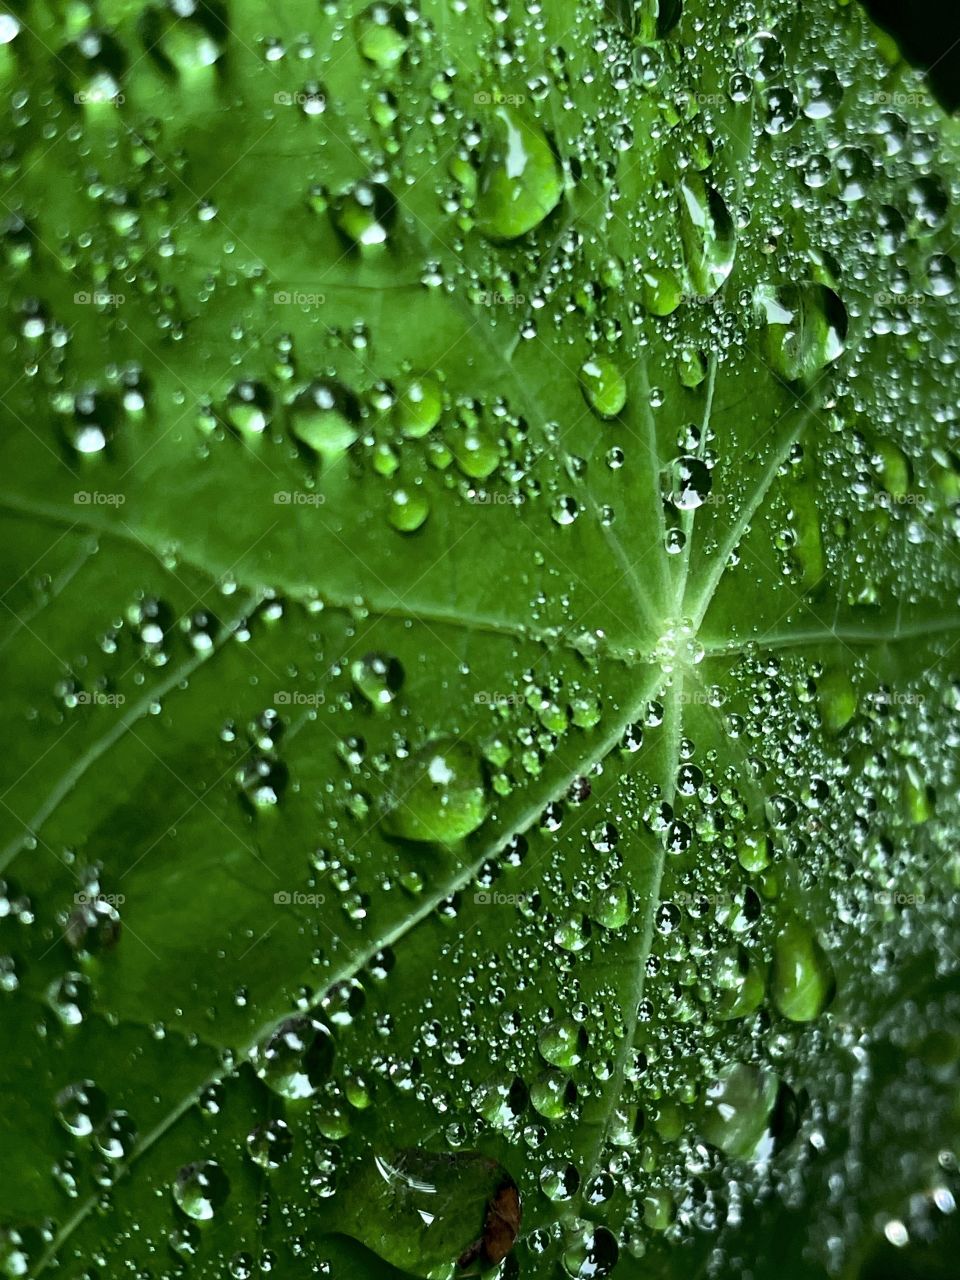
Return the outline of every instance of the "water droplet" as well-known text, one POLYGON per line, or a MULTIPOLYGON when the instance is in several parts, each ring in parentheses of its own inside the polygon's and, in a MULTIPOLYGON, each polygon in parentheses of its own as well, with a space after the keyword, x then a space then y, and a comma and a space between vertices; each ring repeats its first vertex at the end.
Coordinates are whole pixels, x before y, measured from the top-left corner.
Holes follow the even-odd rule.
POLYGON ((495 121, 492 137, 479 174, 479 187, 475 213, 477 228, 491 240, 511 240, 520 237, 538 225, 559 204, 563 191, 562 173, 553 151, 540 126, 530 122, 511 106, 498 106, 493 113, 495 121))
POLYGON ((548 1199, 556 1203, 564 1203, 573 1199, 579 1189, 581 1180, 579 1172, 573 1163, 561 1161, 551 1161, 541 1169, 539 1182, 542 1190, 548 1199))
POLYGON ((255 1050, 252 1059, 257 1075, 276 1093, 287 1099, 298 1099, 312 1097, 329 1076, 334 1056, 334 1043, 329 1029, 322 1023, 310 1017, 304 1016, 290 1018, 281 1023, 262 1045, 255 1050))
POLYGON ((532 1083, 530 1091, 531 1104, 544 1119, 559 1120, 570 1114, 577 1099, 577 1090, 574 1082, 561 1072, 552 1070, 543 1073, 532 1083))
POLYGON ((570 1019, 561 1019, 551 1023, 541 1032, 538 1043, 541 1055, 551 1065, 565 1069, 571 1069, 579 1063, 587 1047, 587 1038, 584 1029, 570 1019))
POLYGON ((65 1026, 78 1026, 90 1008, 92 1000, 92 993, 89 979, 84 974, 69 972, 51 983, 47 991, 47 1001, 65 1026))
POLYGON ((345 1199, 340 1229, 360 1241, 385 1261, 410 1274, 430 1280, 449 1280, 498 1266, 512 1249, 521 1222, 521 1204, 516 1185, 501 1164, 477 1153, 436 1154, 411 1148, 392 1155, 377 1155, 363 1163, 345 1199))
POLYGON ((721 1019, 730 1020, 748 1016, 760 1006, 764 995, 764 973, 743 946, 738 945, 719 952, 714 963, 714 979, 718 992, 718 1014, 721 1019))
POLYGON ((765 131, 772 136, 778 136, 791 131, 798 118, 798 108, 795 96, 791 89, 782 85, 770 87, 767 92, 763 126, 765 131))
POLYGON ((239 435, 248 439, 255 439, 263 434, 269 424, 272 405, 272 397, 268 388, 262 383, 251 380, 244 380, 237 383, 229 393, 223 412, 228 423, 239 435))
POLYGON ((617 881, 604 890, 599 891, 593 900, 590 911, 592 919, 607 929, 618 930, 624 927, 630 920, 632 913, 632 902, 629 888, 621 882, 617 881))
POLYGON ((403 384, 398 393, 394 409, 394 414, 397 425, 403 435, 409 438, 420 438, 428 434, 439 421, 443 407, 443 396, 440 384, 431 374, 411 378, 403 384))
POLYGON ((291 1157, 293 1149, 293 1136, 286 1122, 280 1118, 276 1118, 254 1129, 248 1136, 246 1142, 248 1152, 252 1160, 261 1167, 268 1170, 274 1170, 291 1157))
POLYGON ((355 661, 351 666, 351 674, 355 685, 362 695, 376 708, 384 708, 394 701, 403 684, 404 672, 400 663, 396 658, 380 653, 371 653, 355 661))
POLYGON ((58 1116, 63 1126, 74 1136, 83 1137, 88 1136, 102 1121, 106 1112, 106 1098, 92 1080, 82 1080, 69 1085, 58 1093, 55 1100, 58 1116))
POLYGON ((806 283, 777 287, 764 286, 756 291, 756 303, 766 327, 764 344, 768 360, 776 372, 788 382, 807 382, 812 380, 828 365, 843 353, 847 329, 847 314, 842 302, 834 291, 822 284, 806 283))
POLYGON ((678 374, 681 384, 686 387, 692 389, 700 385, 704 380, 707 374, 707 364, 701 352, 688 348, 684 348, 679 353, 677 357, 678 374))
POLYGON ((771 1072, 752 1065, 736 1063, 725 1067, 707 1090, 701 1127, 705 1139, 728 1155, 741 1159, 765 1158, 772 1152, 772 1136, 770 1132, 770 1122, 780 1086, 779 1078, 771 1072))
POLYGON ((679 510, 694 510, 704 504, 712 489, 712 480, 709 469, 701 459, 691 456, 686 456, 675 460, 667 472, 667 488, 665 496, 666 500, 679 510))
POLYGON ((839 734, 852 720, 858 709, 858 693, 848 671, 841 667, 830 667, 816 680, 816 689, 823 726, 831 734, 839 734))
POLYGON ((322 456, 334 456, 345 451, 354 443, 358 436, 359 405, 352 392, 331 378, 316 379, 296 396, 290 408, 290 429, 297 439, 322 456))
POLYGON ((580 384, 587 403, 601 418, 609 419, 615 417, 623 410, 627 396, 626 381, 622 372, 613 361, 607 358, 594 356, 583 364, 580 370, 580 384))
POLYGON ((673 313, 679 306, 683 296, 681 284, 674 271, 648 263, 642 270, 642 295, 643 305, 650 314, 660 317, 666 317, 673 313))
POLYGON ((390 190, 382 183, 364 180, 357 183, 346 192, 332 199, 329 205, 331 219, 336 229, 352 247, 360 249, 371 249, 385 244, 396 220, 396 202, 390 190))
POLYGON ((468 744, 452 739, 441 739, 429 744, 398 768, 393 784, 391 807, 387 815, 387 828, 393 835, 419 843, 454 844, 476 830, 485 819, 489 806, 481 761, 468 744))
POLYGON ((768 31, 758 31, 749 36, 737 50, 737 59, 739 64, 757 83, 768 84, 780 76, 784 67, 784 51, 777 37, 768 31))
POLYGON ((184 1166, 179 1172, 173 1185, 173 1196, 176 1203, 189 1218, 198 1221, 210 1220, 227 1199, 230 1189, 229 1180, 220 1165, 214 1161, 201 1161, 184 1166))
POLYGON ((816 68, 807 75, 804 84, 804 114, 811 119, 823 119, 833 115, 841 103, 843 95, 843 87, 835 71, 829 68, 816 68))
POLYGON ((408 533, 415 532, 425 523, 430 511, 429 502, 422 492, 415 488, 398 488, 391 493, 388 519, 392 526, 400 532, 408 533))
POLYGON ((601 1280, 613 1272, 619 1257, 619 1248, 615 1235, 605 1227, 579 1220, 567 1230, 562 1260, 565 1273, 574 1280, 601 1280))
POLYGON ((698 296, 705 298, 713 296, 731 274, 736 250, 736 233, 733 221, 723 199, 715 189, 706 184, 699 174, 690 171, 682 180, 679 190, 679 219, 681 239, 688 278, 693 291, 698 296))
POLYGON ((130 1116, 125 1111, 112 1111, 96 1130, 94 1136, 94 1144, 103 1156, 112 1160, 123 1160, 130 1156, 136 1144, 137 1130, 130 1116))
POLYGON ((280 761, 266 755, 249 757, 235 774, 243 802, 254 812, 266 812, 278 805, 287 783, 288 773, 285 765, 280 761))
POLYGON ((579 506, 575 498, 570 495, 562 495, 555 500, 551 509, 551 516, 555 523, 562 527, 568 526, 574 523, 579 514, 579 506))
POLYGON ((362 56, 383 72, 392 71, 402 60, 408 47, 409 27, 403 5, 380 3, 373 4, 357 17, 355 27, 357 42, 362 56))
POLYGON ((770 993, 774 1004, 780 1013, 792 1021, 805 1022, 817 1018, 826 1008, 834 997, 836 987, 833 969, 828 956, 811 932, 797 919, 791 917, 782 928, 776 940, 770 979, 770 993))

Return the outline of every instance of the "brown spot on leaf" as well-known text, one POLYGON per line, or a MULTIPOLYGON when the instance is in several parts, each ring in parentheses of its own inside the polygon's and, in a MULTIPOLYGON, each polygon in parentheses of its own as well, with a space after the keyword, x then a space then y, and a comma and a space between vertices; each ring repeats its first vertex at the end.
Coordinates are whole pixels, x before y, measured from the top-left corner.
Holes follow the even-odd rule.
POLYGON ((486 1261, 491 1265, 498 1265, 512 1249, 518 1235, 522 1212, 519 1193, 515 1184, 509 1182, 502 1185, 488 1204, 483 1236, 483 1251, 486 1261))

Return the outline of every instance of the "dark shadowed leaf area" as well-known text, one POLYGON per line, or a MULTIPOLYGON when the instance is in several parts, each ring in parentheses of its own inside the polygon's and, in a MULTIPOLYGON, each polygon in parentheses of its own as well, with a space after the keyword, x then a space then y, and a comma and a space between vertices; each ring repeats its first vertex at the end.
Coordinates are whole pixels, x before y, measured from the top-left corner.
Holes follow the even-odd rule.
POLYGON ((896 0, 862 0, 872 20, 892 36, 911 62, 927 72, 929 84, 947 110, 955 112, 960 105, 960 9, 948 0, 920 0, 907 6, 896 0))
POLYGON ((944 1280, 956 1272, 960 1139, 960 560, 957 123, 861 5, 830 0, 589 0, 225 3, 11 0, 1 14, 4 318, 0 476, 4 733, 0 782, 0 1277, 75 1280, 400 1280, 502 1275, 503 1280, 944 1280))

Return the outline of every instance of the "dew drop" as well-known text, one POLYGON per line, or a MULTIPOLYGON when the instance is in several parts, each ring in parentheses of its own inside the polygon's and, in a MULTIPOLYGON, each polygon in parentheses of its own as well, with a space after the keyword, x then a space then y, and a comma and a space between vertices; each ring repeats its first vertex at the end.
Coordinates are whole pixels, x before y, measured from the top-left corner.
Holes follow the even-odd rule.
POLYGON ((774 1004, 780 1013, 795 1023, 812 1021, 824 1011, 834 997, 836 986, 832 965, 826 953, 805 925, 795 918, 787 921, 776 938, 770 981, 770 993, 774 1004))
POLYGON ((580 370, 580 383, 587 404, 602 418, 609 419, 616 417, 623 410, 627 397, 626 381, 623 374, 616 364, 608 358, 595 356, 584 363, 580 370))
POLYGON ((230 1189, 229 1180, 220 1165, 214 1161, 201 1161, 184 1166, 179 1172, 173 1185, 173 1197, 180 1209, 191 1219, 198 1221, 210 1220, 227 1199, 230 1189))
POLYGON ((417 1149, 407 1149, 394 1154, 378 1154, 366 1160, 354 1177, 342 1211, 345 1216, 339 1227, 387 1262, 409 1274, 429 1280, 448 1280, 498 1266, 514 1246, 521 1220, 521 1204, 516 1184, 500 1163, 476 1153, 435 1154, 417 1149))
POLYGON ((710 298, 723 285, 732 270, 736 249, 736 233, 733 221, 722 197, 695 172, 689 172, 680 184, 679 217, 681 239, 688 277, 694 293, 701 298, 710 298))
POLYGON ((804 283, 777 287, 762 286, 755 295, 758 308, 765 325, 765 349, 770 363, 776 372, 788 382, 809 382, 843 353, 847 329, 846 310, 837 294, 823 284, 804 283))
POLYGON ((395 836, 420 843, 447 845, 454 844, 476 830, 485 819, 488 809, 487 793, 481 760, 467 743, 450 738, 433 741, 398 768, 392 784, 390 806, 386 820, 387 829, 395 836))
POLYGON ((477 227, 488 239, 503 241, 516 239, 537 226, 558 204, 564 191, 560 167, 549 143, 539 125, 530 122, 510 105, 495 108, 493 135, 481 168, 475 214, 477 227))
POLYGON ((356 687, 372 706, 379 709, 389 706, 395 699, 403 684, 404 672, 399 660, 389 655, 380 653, 369 653, 351 664, 351 676, 356 687))
POLYGON ((353 444, 358 434, 359 405, 353 393, 333 379, 323 378, 314 381, 296 396, 290 408, 290 429, 296 438, 315 452, 323 456, 334 456, 343 452, 353 444))
POLYGON ((273 1091, 282 1097, 294 1100, 313 1096, 329 1076, 334 1056, 334 1043, 329 1029, 322 1023, 308 1016, 285 1019, 254 1052, 252 1059, 255 1072, 273 1091))

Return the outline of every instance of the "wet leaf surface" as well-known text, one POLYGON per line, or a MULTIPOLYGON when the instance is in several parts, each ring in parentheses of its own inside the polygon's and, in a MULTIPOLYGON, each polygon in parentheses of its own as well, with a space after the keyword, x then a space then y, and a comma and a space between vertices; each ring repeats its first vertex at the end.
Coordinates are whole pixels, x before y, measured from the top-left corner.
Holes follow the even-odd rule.
POLYGON ((352 4, 51 6, 34 1, 0 16, 4 86, 5 424, 0 475, 5 723, 0 860, 1 1085, 0 1273, 12 1276, 453 1276, 501 1262, 505 1276, 783 1277, 945 1275, 955 1254, 960 1000, 956 930, 960 645, 957 417, 957 128, 856 5, 771 3, 352 4), (434 1230, 366 1181, 399 1156, 452 1204, 434 1230))

